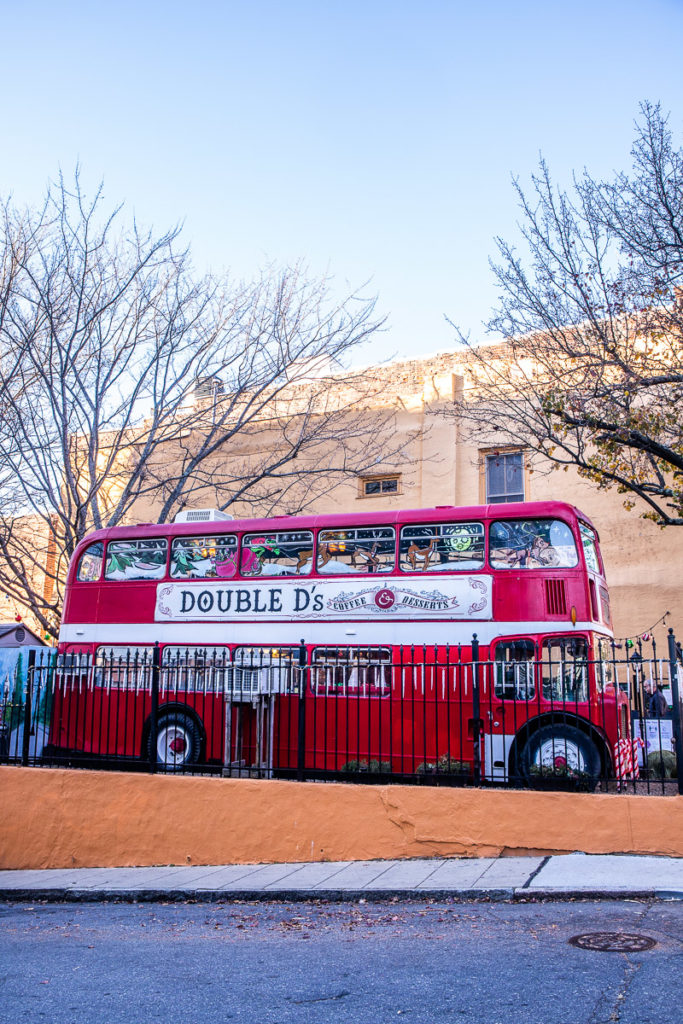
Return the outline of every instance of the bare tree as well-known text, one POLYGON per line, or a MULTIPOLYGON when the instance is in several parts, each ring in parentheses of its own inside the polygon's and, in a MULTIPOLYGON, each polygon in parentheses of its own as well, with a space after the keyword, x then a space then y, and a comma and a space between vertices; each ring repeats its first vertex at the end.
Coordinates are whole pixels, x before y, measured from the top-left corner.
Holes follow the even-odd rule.
POLYGON ((192 275, 188 251, 180 247, 178 229, 158 236, 124 225, 120 208, 107 212, 101 188, 88 200, 77 173, 72 187, 62 179, 48 191, 40 211, 19 211, 8 201, 1 208, 0 330, 0 590, 31 609, 41 626, 53 635, 58 625, 66 563, 86 531, 141 519, 166 521, 186 505, 200 502, 249 514, 304 510, 323 491, 329 491, 345 479, 399 458, 409 439, 393 435, 393 410, 383 404, 377 381, 368 375, 343 369, 349 356, 382 328, 371 301, 356 293, 335 304, 327 280, 310 280, 299 266, 267 272, 249 284, 192 275))
POLYGON ((499 306, 486 328, 506 342, 495 346, 478 346, 458 331, 459 340, 465 348, 471 386, 464 401, 455 410, 482 444, 517 444, 525 446, 539 467, 577 467, 580 474, 604 488, 615 487, 624 494, 626 508, 643 501, 643 515, 662 525, 683 525, 683 151, 674 147, 668 123, 658 106, 643 104, 632 151, 633 169, 604 182, 583 173, 569 193, 554 188, 547 166, 542 161, 529 196, 515 183, 522 215, 523 252, 498 238, 499 262, 491 264, 500 289, 499 306))

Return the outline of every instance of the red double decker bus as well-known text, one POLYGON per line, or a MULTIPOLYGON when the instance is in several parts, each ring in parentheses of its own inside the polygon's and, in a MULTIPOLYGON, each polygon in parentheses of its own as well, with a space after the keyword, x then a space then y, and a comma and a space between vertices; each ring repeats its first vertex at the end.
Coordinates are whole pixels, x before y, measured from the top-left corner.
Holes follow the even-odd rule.
POLYGON ((374 770, 393 777, 438 774, 504 781, 559 771, 593 778, 610 775, 618 742, 629 737, 628 700, 615 681, 609 601, 597 533, 588 518, 568 503, 544 502, 232 521, 198 510, 197 521, 115 528, 91 533, 76 549, 67 580, 49 749, 64 754, 152 760, 170 769, 212 764, 224 769, 307 775, 374 770))

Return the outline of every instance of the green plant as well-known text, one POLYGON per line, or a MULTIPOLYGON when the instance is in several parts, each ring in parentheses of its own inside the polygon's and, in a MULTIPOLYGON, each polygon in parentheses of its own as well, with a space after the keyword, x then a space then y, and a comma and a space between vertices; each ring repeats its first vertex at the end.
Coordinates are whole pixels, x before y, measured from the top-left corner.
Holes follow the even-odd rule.
POLYGON ((677 777, 677 765, 676 756, 672 751, 664 750, 656 750, 649 754, 647 761, 647 768, 651 778, 660 779, 672 779, 677 777))
POLYGON ((390 773, 392 769, 391 761, 379 761, 373 758, 369 762, 365 760, 351 760, 342 765, 341 772, 347 772, 384 773, 390 773))
POLYGON ((440 755, 435 762, 423 762, 418 765, 416 771, 417 774, 446 774, 469 775, 471 771, 471 766, 469 763, 449 757, 449 755, 440 755))
POLYGON ((529 768, 529 774, 532 780, 546 779, 549 780, 566 780, 574 783, 576 789, 590 789, 594 781, 589 773, 579 770, 574 769, 567 765, 546 765, 532 764, 529 768))

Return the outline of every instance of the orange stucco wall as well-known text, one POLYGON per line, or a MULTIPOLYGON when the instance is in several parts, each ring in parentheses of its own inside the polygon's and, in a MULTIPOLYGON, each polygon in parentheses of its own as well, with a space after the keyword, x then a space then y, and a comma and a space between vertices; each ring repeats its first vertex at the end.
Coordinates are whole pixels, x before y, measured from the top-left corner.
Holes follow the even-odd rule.
POLYGON ((0 832, 0 868, 32 868, 278 862, 454 856, 490 856, 528 852, 649 853, 683 856, 683 797, 572 794, 398 786, 373 786, 154 776, 114 773, 1 767, 0 774, 2 825, 0 832))

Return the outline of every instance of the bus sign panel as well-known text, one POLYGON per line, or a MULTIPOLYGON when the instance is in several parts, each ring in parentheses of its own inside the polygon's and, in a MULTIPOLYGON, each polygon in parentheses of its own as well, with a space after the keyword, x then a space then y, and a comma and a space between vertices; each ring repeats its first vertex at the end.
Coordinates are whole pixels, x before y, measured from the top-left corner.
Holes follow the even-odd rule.
POLYGON ((466 619, 487 620, 492 618, 492 577, 487 575, 473 575, 447 579, 414 581, 405 579, 359 580, 283 580, 276 578, 230 585, 218 580, 210 580, 163 583, 157 587, 155 621, 229 621, 258 618, 269 620, 332 620, 361 618, 406 619, 466 619))

